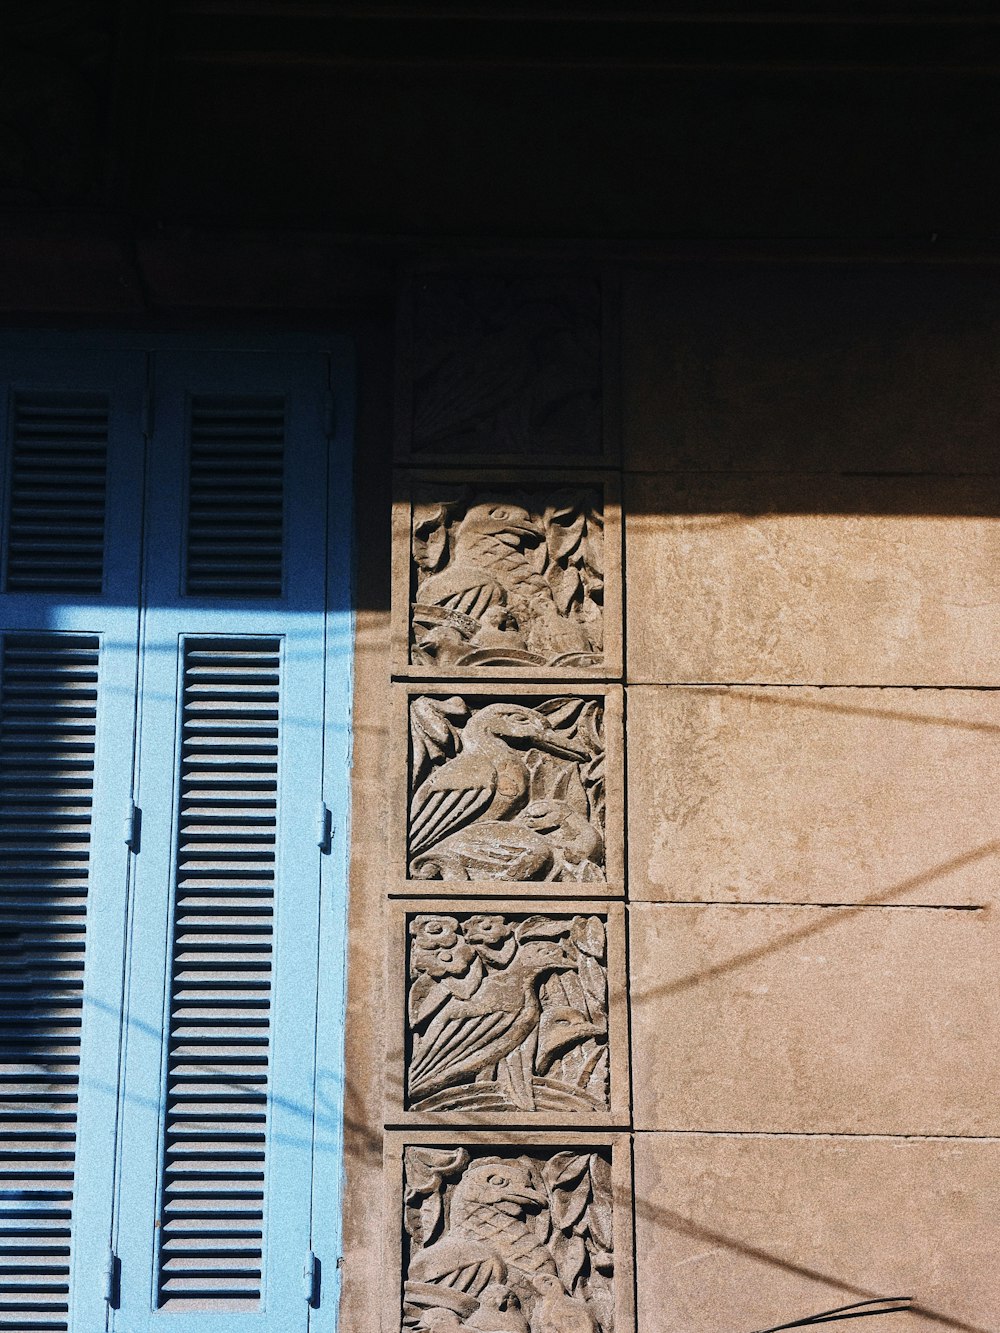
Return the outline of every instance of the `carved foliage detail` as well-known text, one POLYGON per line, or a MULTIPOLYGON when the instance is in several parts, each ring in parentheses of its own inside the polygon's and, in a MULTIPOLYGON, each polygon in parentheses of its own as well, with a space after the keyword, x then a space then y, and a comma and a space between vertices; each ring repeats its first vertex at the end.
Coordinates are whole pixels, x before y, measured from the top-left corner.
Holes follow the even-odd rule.
POLYGON ((459 1333, 463 1328, 488 1333, 549 1333, 614 1333, 612 1199, 610 1163, 604 1151, 538 1149, 487 1155, 459 1148, 408 1147, 404 1155, 405 1183, 404 1222, 409 1240, 404 1289, 403 1329, 432 1333, 459 1333))
POLYGON ((454 916, 421 913, 410 918, 408 1019, 409 1047, 407 1082, 410 1109, 421 1111, 594 1111, 608 1108, 608 994, 605 927, 601 917, 481 914, 454 916))
POLYGON ((596 455, 601 447, 600 294, 597 282, 552 278, 510 278, 481 276, 428 276, 420 282, 414 294, 413 445, 415 452, 512 454, 596 455))
POLYGON ((527 492, 510 487, 418 487, 414 496, 411 533, 414 578, 411 618, 411 659, 414 664, 461 668, 490 665, 587 667, 600 665, 603 653, 604 549, 602 496, 596 487, 527 492))
POLYGON ((577 696, 545 699, 432 698, 415 697, 410 704, 411 792, 408 832, 409 874, 416 879, 604 882, 604 765, 603 706, 599 700, 577 696))

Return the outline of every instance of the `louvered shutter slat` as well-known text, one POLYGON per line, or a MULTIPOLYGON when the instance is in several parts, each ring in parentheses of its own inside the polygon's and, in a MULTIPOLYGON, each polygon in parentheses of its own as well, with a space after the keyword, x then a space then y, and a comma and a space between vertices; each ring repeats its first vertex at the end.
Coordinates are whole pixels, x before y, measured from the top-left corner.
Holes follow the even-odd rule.
POLYGON ((15 391, 13 398, 5 580, 7 592, 68 592, 100 594, 104 578, 104 554, 111 399, 107 394, 15 391))
POLYGON ((0 950, 0 1220, 0 1323, 7 1330, 68 1330, 69 1247, 76 1150, 76 1103, 79 1080, 81 1011, 90 847, 92 774, 96 741, 98 644, 96 637, 10 634, 4 639, 0 677, 0 950))
POLYGON ((185 590, 189 595, 248 598, 280 596, 283 589, 285 428, 284 402, 280 397, 197 395, 191 401, 185 576, 185 590))
POLYGON ((271 1025, 271 970, 277 805, 279 641, 190 640, 183 658, 179 810, 161 1210, 163 1222, 159 1259, 158 1302, 161 1309, 212 1308, 253 1308, 260 1302, 271 1025), (244 903, 252 876, 255 912, 249 917, 244 903), (226 787, 214 788, 212 775, 226 770, 226 787), (252 796, 241 783, 248 777, 258 788, 252 796), (205 878, 213 880, 212 893, 204 893, 205 878), (202 802, 211 799, 210 816, 202 802))

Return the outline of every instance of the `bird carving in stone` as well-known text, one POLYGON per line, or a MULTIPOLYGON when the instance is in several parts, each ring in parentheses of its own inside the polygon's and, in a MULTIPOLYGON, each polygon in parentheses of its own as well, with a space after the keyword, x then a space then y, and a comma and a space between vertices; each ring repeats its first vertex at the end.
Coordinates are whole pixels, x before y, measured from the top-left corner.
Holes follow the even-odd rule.
POLYGON ((444 1236, 412 1257, 408 1277, 418 1283, 432 1283, 477 1296, 493 1283, 509 1281, 510 1287, 534 1294, 530 1282, 540 1274, 557 1275, 553 1257, 539 1240, 529 1219, 549 1204, 545 1192, 535 1187, 529 1168, 516 1161, 479 1161, 470 1166, 456 1186, 451 1198, 448 1230, 444 1236))
POLYGON ((559 1278, 547 1273, 540 1273, 534 1280, 534 1286, 542 1299, 535 1304, 530 1321, 531 1333, 599 1333, 599 1324, 582 1299, 568 1294, 559 1278))
POLYGON ((472 505, 456 527, 454 554, 447 568, 428 578, 418 589, 419 604, 442 606, 480 620, 491 607, 508 606, 525 636, 527 648, 548 655, 587 652, 592 646, 584 628, 559 613, 551 586, 543 576, 545 531, 541 523, 520 505, 506 502, 489 502, 472 505))
POLYGON ((542 1013, 538 990, 541 979, 555 972, 572 970, 574 962, 557 941, 540 939, 524 941, 513 959, 502 971, 487 973, 475 992, 468 999, 453 995, 433 1017, 424 1032, 416 1035, 409 1073, 409 1093, 415 1102, 441 1090, 490 1074, 499 1063, 512 1054, 537 1028, 542 1013))
POLYGON ((522 750, 534 747, 559 757, 579 762, 587 756, 557 734, 540 713, 528 707, 510 702, 490 704, 474 713, 462 731, 462 752, 433 771, 414 793, 410 813, 409 846, 411 859, 476 821, 496 822, 511 818, 527 804, 530 786, 529 770, 522 750))

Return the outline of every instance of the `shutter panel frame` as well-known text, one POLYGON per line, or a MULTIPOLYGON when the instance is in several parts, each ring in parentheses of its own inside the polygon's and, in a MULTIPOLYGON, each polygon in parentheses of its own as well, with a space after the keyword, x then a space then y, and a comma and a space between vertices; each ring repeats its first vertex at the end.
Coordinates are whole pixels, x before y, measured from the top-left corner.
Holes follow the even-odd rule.
POLYGON ((324 594, 327 444, 324 427, 326 363, 322 355, 212 353, 200 356, 165 353, 156 358, 156 423, 151 451, 149 493, 169 497, 148 520, 138 780, 138 801, 143 810, 143 850, 138 859, 135 930, 131 946, 121 1172, 125 1186, 115 1229, 122 1267, 121 1300, 111 1326, 128 1333, 163 1327, 174 1333, 306 1333, 309 1314, 301 1280, 310 1237, 320 858, 313 831, 322 780, 324 677, 324 594), (169 956, 164 944, 173 938, 172 906, 164 891, 176 874, 180 689, 184 644, 200 639, 282 639, 282 685, 271 1061, 267 1163, 263 1302, 258 1309, 177 1311, 157 1307, 154 1231, 164 1141, 162 1113, 168 1054, 169 956), (183 459, 157 444, 181 434, 192 394, 282 392, 286 401, 286 505, 296 522, 286 524, 285 585, 280 599, 192 598, 182 590, 183 459))
POLYGON ((330 390, 335 430, 330 442, 326 500, 328 525, 325 655, 326 696, 323 765, 323 798, 331 813, 332 838, 329 852, 321 860, 321 877, 312 1210, 312 1247, 319 1263, 321 1296, 318 1307, 310 1310, 309 1333, 336 1333, 340 1303, 344 1166, 344 1091, 347 1083, 345 1040, 347 997, 348 890, 350 851, 353 667, 356 620, 353 590, 353 481, 356 371, 353 347, 344 340, 335 349, 330 361, 330 390))
POLYGON ((14 394, 84 393, 106 395, 109 405, 102 591, 0 591, 0 637, 18 633, 97 636, 99 657, 95 764, 85 940, 74 1185, 72 1216, 69 1328, 104 1329, 107 1313, 101 1276, 111 1237, 115 1170, 115 1129, 118 1111, 118 1070, 122 1017, 124 935, 128 896, 129 856, 120 833, 131 793, 138 635, 139 544, 144 448, 140 416, 148 362, 142 349, 101 345, 101 339, 17 334, 0 340, 0 452, 0 554, 6 555, 11 469, 11 411, 14 394))

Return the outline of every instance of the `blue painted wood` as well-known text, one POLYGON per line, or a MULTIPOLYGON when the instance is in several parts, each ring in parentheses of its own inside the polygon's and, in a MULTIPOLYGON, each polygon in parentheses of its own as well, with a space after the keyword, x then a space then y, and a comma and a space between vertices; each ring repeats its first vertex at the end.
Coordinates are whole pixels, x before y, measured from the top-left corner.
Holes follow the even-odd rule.
MULTIPOLYGON (((108 493, 103 592, 71 600, 58 593, 0 593, 0 631, 27 630, 96 634, 99 639, 96 766, 89 880, 76 1156, 70 1329, 103 1330, 107 1311, 101 1288, 101 1270, 111 1237, 122 998, 122 980, 129 859, 122 837, 122 822, 131 794, 138 628, 138 584, 143 452, 139 421, 146 371, 145 353, 90 346, 65 349, 48 338, 48 345, 33 351, 0 344, 0 380, 9 406, 0 420, 4 515, 8 514, 10 402, 16 392, 78 391, 107 393, 110 399, 108 493)), ((0 534, 0 551, 6 547, 6 532, 0 534)))
POLYGON ((315 1153, 312 1202, 312 1246, 320 1264, 320 1300, 310 1312, 310 1333, 336 1333, 340 1289, 341 1220, 343 1185, 343 1113, 346 1087, 344 1036, 346 989, 350 793, 349 780, 352 751, 352 723, 354 618, 351 477, 355 420, 353 348, 341 344, 330 359, 330 387, 335 433, 331 442, 327 494, 329 530, 325 656, 326 697, 323 788, 325 801, 332 811, 333 838, 322 865, 317 1047, 314 1113, 315 1153))
POLYGON ((121 1303, 112 1325, 130 1331, 165 1325, 178 1332, 335 1329, 339 1276, 344 983, 352 639, 350 457, 353 426, 353 368, 347 340, 333 342, 330 357, 317 353, 315 340, 293 335, 253 339, 251 349, 216 338, 158 337, 156 412, 148 483, 142 653, 137 589, 143 453, 140 427, 147 370, 143 336, 118 335, 96 348, 93 334, 0 334, 0 380, 33 389, 102 389, 112 395, 106 576, 101 596, 0 595, 0 628, 99 633, 101 642, 98 759, 87 958, 71 1329, 102 1330, 108 1325, 102 1278, 109 1241, 121 1256, 121 1303), (185 635, 278 635, 283 647, 280 856, 269 1151, 267 1264, 262 1308, 257 1314, 155 1312, 156 1243, 175 828, 173 824, 179 673, 185 635), (283 596, 265 601, 192 599, 181 594, 183 436, 190 393, 269 393, 288 394, 290 455, 285 510, 287 578, 283 596), (134 767, 139 768, 138 800, 143 809, 142 849, 133 866, 122 835, 134 767), (311 1249, 322 1264, 322 1302, 310 1313, 303 1294, 302 1269, 311 1249), (333 813, 332 851, 322 857, 315 838, 315 809, 321 795, 333 813), (328 383, 334 390, 337 429, 329 450, 325 441, 328 383), (135 749, 136 695, 141 699, 141 740, 135 749), (122 1032, 123 980, 127 988, 127 1018, 122 1032))
MULTIPOLYGON (((342 952, 345 873, 332 870, 315 842, 315 808, 323 791, 335 817, 334 847, 346 846, 350 611, 339 612, 335 637, 328 641, 324 625, 328 454, 325 432, 326 359, 318 354, 260 354, 215 348, 198 354, 160 353, 156 357, 154 430, 150 453, 140 692, 139 803, 143 810, 143 839, 131 917, 126 1028, 124 1109, 115 1244, 121 1259, 121 1302, 112 1326, 133 1333, 163 1326, 180 1333, 241 1333, 251 1329, 295 1333, 308 1327, 301 1272, 311 1246, 310 1205, 315 1181, 340 1179, 330 1154, 339 1148, 342 1077, 338 1065, 343 1006, 342 963, 325 958, 331 940, 342 952), (175 864, 178 695, 184 641, 197 636, 278 636, 283 644, 274 1004, 267 1172, 263 1302, 257 1311, 160 1311, 156 1309, 157 1225, 159 1215, 172 897, 175 864), (283 393, 288 406, 285 547, 286 575, 283 596, 266 600, 193 598, 182 594, 183 456, 175 442, 184 437, 190 395, 283 393), (317 1104, 316 1015, 323 917, 323 993, 338 1005, 324 1021, 323 1078, 333 1080, 333 1097, 325 1107, 319 1170, 314 1174, 314 1119, 317 1104), (324 729, 324 694, 329 691, 333 732, 324 729), (324 775, 323 740, 332 736, 324 775)), ((338 496, 330 568, 345 608, 350 532, 346 474, 349 412, 337 435, 331 493, 338 496)), ((343 399, 351 394, 344 346, 335 355, 343 399)), ((333 1328, 331 1290, 323 1298, 324 1327, 333 1328)))

